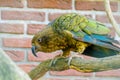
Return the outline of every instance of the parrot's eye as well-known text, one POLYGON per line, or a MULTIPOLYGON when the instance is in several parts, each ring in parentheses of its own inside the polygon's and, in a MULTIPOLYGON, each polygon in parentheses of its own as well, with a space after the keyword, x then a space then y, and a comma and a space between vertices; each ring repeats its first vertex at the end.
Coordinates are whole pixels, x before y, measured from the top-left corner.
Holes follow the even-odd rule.
POLYGON ((39 44, 40 43, 47 43, 49 41, 49 37, 45 36, 44 36, 38 39, 39 44))
POLYGON ((41 37, 39 40, 38 38, 38 42, 42 42, 42 41, 41 37))

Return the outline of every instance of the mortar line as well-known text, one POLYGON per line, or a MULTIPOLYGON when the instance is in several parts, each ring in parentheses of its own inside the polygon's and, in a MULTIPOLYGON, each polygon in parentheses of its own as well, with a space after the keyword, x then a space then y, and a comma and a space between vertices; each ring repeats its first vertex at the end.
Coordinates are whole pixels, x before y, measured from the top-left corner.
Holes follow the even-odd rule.
POLYGON ((1 13, 1 8, 0 10, 0 21, 2 16, 1 13))
POLYGON ((93 15, 92 13, 92 18, 96 20, 96 14, 94 10, 92 11, 93 15))
POLYGON ((75 0, 72 0, 72 10, 75 10, 75 0))
POLYGON ((27 8, 27 0, 23 0, 24 9, 25 8, 27 8))
POLYGON ((4 47, 3 45, 3 49, 6 50, 13 50, 20 51, 24 51, 27 50, 25 49, 30 50, 30 48, 22 48, 10 47, 4 47))
POLYGON ((0 47, 1 49, 3 45, 2 41, 2 38, 0 38, 0 47))
POLYGON ((24 37, 28 36, 27 35, 27 25, 28 24, 24 23, 24 37))
POLYGON ((33 21, 26 20, 28 21, 24 20, 1 20, 0 23, 8 23, 17 24, 15 23, 20 24, 22 24, 26 23, 27 24, 31 23, 36 24, 45 24, 46 22, 37 21, 31 20, 33 21))
POLYGON ((48 24, 49 22, 49 13, 47 11, 45 14, 45 24, 48 24))
POLYGON ((28 59, 28 51, 29 50, 25 49, 24 54, 24 62, 29 62, 28 59))
MULTIPOLYGON (((16 11, 36 11, 41 12, 39 11, 44 12, 55 12, 60 13, 58 12, 63 13, 69 12, 68 13, 73 11, 73 10, 69 10, 55 9, 44 9, 30 8, 13 8, 5 7, 1 7, 1 10, 16 11)), ((80 12, 87 13, 91 13, 91 11, 87 10, 81 10, 83 11, 77 10, 75 10, 77 14, 78 13, 80 12)), ((104 11, 95 11, 98 13, 104 13, 104 11)), ((75 1, 73 0, 74 2, 71 4, 75 4, 75 1)), ((75 8, 73 5, 73 9, 75 8)), ((113 11, 113 13, 114 13, 114 12, 113 11)))
POLYGON ((118 3, 118 11, 120 14, 120 0, 118 3))
POLYGON ((20 38, 32 38, 34 36, 32 35, 28 35, 24 36, 24 34, 13 34, 5 33, 0 33, 1 34, 0 37, 0 38, 4 38, 2 37, 7 38, 17 38, 15 37, 20 38))

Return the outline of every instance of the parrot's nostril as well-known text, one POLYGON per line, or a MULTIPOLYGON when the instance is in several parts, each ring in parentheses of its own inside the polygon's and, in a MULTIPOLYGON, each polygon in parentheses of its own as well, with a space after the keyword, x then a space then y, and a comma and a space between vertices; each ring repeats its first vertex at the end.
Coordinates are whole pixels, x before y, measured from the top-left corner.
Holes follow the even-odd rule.
POLYGON ((32 46, 32 49, 31 47, 33 55, 37 57, 36 52, 36 47, 34 46, 32 46))

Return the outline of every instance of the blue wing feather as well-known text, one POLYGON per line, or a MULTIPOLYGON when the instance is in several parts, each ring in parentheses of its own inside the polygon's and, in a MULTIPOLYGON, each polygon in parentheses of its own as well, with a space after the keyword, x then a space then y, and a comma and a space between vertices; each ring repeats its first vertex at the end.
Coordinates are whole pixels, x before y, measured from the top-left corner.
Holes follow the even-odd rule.
POLYGON ((107 48, 119 51, 120 53, 120 47, 119 47, 115 45, 112 44, 114 43, 115 44, 119 44, 120 46, 120 43, 116 40, 115 40, 112 38, 111 38, 107 35, 91 34, 91 35, 84 33, 86 32, 81 31, 75 32, 71 31, 72 35, 73 33, 73 38, 77 39, 77 40, 89 43, 95 45, 107 48), (81 36, 82 33, 84 36, 81 36))
POLYGON ((113 39, 108 37, 109 36, 101 35, 95 35, 89 36, 91 35, 85 35, 82 40, 89 43, 99 46, 111 49, 118 51, 120 51, 120 48, 114 45, 113 44, 113 43, 118 44, 119 42, 113 39))

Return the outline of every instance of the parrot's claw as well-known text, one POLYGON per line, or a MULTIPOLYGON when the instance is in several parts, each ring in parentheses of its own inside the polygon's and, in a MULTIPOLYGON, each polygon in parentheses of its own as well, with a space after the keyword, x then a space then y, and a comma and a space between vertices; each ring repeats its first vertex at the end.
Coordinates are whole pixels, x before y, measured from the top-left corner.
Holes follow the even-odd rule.
MULTIPOLYGON (((63 57, 64 58, 68 56, 57 55, 59 56, 57 56, 53 59, 51 61, 49 66, 52 67, 50 66, 55 66, 56 63, 59 58, 59 57, 63 57)), ((82 56, 77 55, 78 53, 77 54, 73 52, 72 52, 68 58, 68 65, 69 67, 73 57, 81 57, 82 59, 82 56)))
POLYGON ((73 57, 79 57, 83 58, 83 57, 78 55, 73 52, 71 53, 74 53, 70 55, 68 62, 68 65, 69 67, 73 57))
POLYGON ((58 59, 52 59, 49 66, 52 67, 50 66, 54 66, 57 60, 58 59))
POLYGON ((50 65, 50 67, 55 65, 56 61, 59 59, 57 58, 63 55, 60 55, 62 54, 58 55, 53 59, 51 61, 49 67, 50 65))
POLYGON ((68 61, 68 65, 69 67, 72 59, 72 57, 73 56, 69 57, 68 61))

